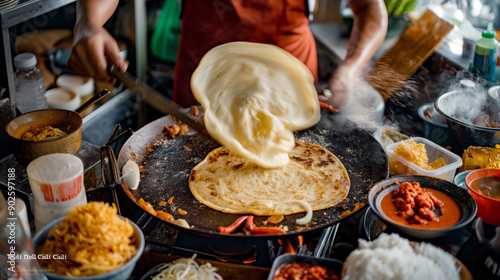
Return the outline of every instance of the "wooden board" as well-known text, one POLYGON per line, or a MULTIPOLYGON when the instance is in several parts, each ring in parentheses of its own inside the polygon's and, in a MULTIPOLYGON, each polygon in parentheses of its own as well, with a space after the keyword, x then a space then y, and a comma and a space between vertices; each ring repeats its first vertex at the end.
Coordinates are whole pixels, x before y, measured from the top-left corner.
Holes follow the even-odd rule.
POLYGON ((386 100, 410 77, 435 50, 447 35, 453 28, 453 25, 441 19, 431 11, 427 10, 420 18, 409 25, 401 35, 398 40, 375 64, 372 70, 367 74, 366 79, 373 87, 379 91, 386 100))

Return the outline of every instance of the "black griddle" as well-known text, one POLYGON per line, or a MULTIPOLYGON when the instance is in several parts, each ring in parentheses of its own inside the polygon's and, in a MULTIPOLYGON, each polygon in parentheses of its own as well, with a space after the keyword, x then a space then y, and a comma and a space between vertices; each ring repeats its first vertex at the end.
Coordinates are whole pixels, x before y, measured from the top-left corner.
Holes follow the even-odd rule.
MULTIPOLYGON (((141 198, 153 205, 156 210, 162 210, 173 215, 175 219, 184 218, 192 228, 186 229, 165 221, 170 226, 199 235, 222 236, 218 232, 218 226, 228 226, 241 215, 223 213, 209 208, 198 202, 189 190, 189 176, 191 169, 204 159, 207 154, 221 145, 207 135, 192 130, 178 135, 173 139, 167 138, 164 132, 164 126, 170 126, 178 121, 168 115, 148 124, 136 132, 123 146, 117 159, 120 169, 128 159, 132 159, 147 170, 143 175, 138 189, 127 192, 135 203, 141 198), (174 197, 172 204, 158 205, 163 201, 168 201, 170 197, 174 197), (177 208, 187 211, 186 215, 178 215, 177 208), (155 150, 150 153, 146 153, 146 145, 155 150)), ((316 231, 335 224, 348 217, 342 217, 343 211, 355 209, 356 204, 367 205, 367 195, 371 186, 377 182, 388 177, 389 171, 388 159, 383 148, 371 134, 346 119, 340 114, 335 114, 322 110, 322 118, 318 124, 308 129, 295 133, 296 138, 325 147, 339 158, 347 169, 351 182, 351 189, 346 199, 338 205, 324 210, 314 211, 313 218, 308 227, 299 226, 294 222, 305 213, 289 215, 279 224, 289 228, 287 236, 294 236, 316 231)), ((226 237, 279 238, 284 235, 247 236, 241 233, 225 235, 226 237)), ((255 217, 255 224, 260 226, 267 217, 255 217)))

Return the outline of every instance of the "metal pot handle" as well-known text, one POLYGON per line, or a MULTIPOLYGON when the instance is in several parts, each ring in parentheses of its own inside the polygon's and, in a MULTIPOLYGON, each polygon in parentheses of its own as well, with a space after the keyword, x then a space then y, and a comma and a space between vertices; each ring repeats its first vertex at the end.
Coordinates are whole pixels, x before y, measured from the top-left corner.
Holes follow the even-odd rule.
POLYGON ((121 215, 121 211, 116 191, 116 187, 121 185, 121 181, 119 176, 119 172, 116 158, 111 147, 107 145, 100 146, 101 156, 101 171, 103 183, 105 187, 108 187, 112 190, 113 200, 117 208, 118 215, 121 215))
POLYGON ((99 101, 103 98, 107 96, 110 92, 108 89, 105 89, 95 95, 86 102, 83 104, 78 108, 74 111, 80 115, 82 115, 83 112, 99 101))

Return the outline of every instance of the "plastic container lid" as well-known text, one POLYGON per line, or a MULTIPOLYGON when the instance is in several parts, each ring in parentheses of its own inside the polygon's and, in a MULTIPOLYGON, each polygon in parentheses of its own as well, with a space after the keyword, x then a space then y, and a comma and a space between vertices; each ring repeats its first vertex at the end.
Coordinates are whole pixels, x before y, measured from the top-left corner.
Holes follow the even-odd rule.
POLYGON ((62 88, 54 88, 46 91, 45 96, 47 100, 47 104, 48 104, 50 108, 57 109, 61 109, 73 111, 79 107, 81 103, 81 99, 79 97, 75 92, 62 88))
POLYGON ((486 30, 482 32, 482 36, 483 38, 487 38, 491 39, 496 37, 495 29, 494 31, 493 28, 493 23, 490 22, 488 25, 487 30, 486 30))
POLYGON ((22 70, 26 70, 34 68, 37 64, 37 59, 34 53, 23 53, 19 54, 14 57, 14 65, 17 69, 22 70))
POLYGON ((397 155, 394 151, 399 144, 399 142, 391 144, 386 147, 386 151, 388 156, 392 174, 399 175, 410 175, 412 174, 429 176, 443 179, 448 181, 453 182, 457 168, 462 167, 462 159, 457 155, 447 150, 435 143, 425 138, 417 137, 413 137, 403 141, 406 142, 413 140, 418 144, 424 144, 428 156, 429 162, 433 162, 439 158, 443 158, 446 163, 446 165, 440 168, 432 170, 427 170, 397 155))
POLYGON ((58 87, 67 89, 73 91, 79 95, 80 97, 84 97, 89 95, 93 93, 95 88, 94 85, 94 80, 89 77, 67 74, 65 74, 58 77, 56 81, 58 87))

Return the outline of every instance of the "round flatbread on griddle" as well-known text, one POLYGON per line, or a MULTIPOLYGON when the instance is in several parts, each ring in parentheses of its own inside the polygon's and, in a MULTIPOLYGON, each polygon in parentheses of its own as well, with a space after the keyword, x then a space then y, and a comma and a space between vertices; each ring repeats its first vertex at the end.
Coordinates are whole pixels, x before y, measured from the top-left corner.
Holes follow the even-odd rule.
POLYGON ((295 147, 289 154, 289 163, 282 167, 267 169, 250 162, 237 154, 224 147, 219 147, 208 154, 205 159, 192 169, 189 179, 189 185, 192 193, 198 201, 211 208, 225 213, 240 214, 246 213, 263 216, 272 215, 287 215, 307 211, 302 202, 308 203, 315 210, 329 208, 343 201, 349 192, 350 180, 347 171, 341 161, 334 154, 320 146, 295 139, 295 147))

